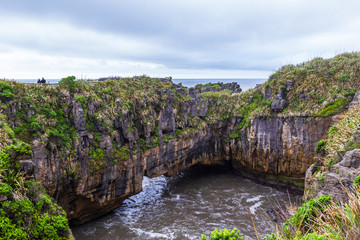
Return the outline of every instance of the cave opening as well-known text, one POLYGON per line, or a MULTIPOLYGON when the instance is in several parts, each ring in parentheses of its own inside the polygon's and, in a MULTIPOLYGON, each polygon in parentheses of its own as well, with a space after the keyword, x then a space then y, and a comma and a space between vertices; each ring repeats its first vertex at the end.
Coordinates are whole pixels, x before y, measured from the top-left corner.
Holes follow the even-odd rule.
POLYGON ((196 165, 186 170, 178 173, 170 177, 162 176, 151 178, 144 176, 143 181, 143 191, 125 200, 120 208, 116 209, 113 213, 72 229, 76 239, 101 239, 110 238, 121 235, 123 239, 140 239, 140 235, 144 239, 199 239, 202 233, 208 234, 216 228, 220 229, 237 227, 246 238, 254 239, 254 232, 248 212, 253 216, 261 237, 273 231, 270 221, 265 213, 269 208, 292 203, 298 204, 301 200, 300 196, 280 191, 274 188, 257 183, 249 179, 234 173, 230 165, 209 167, 200 165, 196 165))

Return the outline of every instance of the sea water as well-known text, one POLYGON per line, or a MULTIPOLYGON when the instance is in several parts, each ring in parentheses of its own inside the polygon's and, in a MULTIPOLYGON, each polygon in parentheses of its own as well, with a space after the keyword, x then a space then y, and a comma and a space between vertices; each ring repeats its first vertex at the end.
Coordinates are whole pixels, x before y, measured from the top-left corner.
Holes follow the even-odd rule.
POLYGON ((246 240, 257 239, 251 217, 253 217, 256 228, 261 238, 274 231, 271 220, 267 216, 266 211, 286 204, 299 204, 301 197, 269 187, 261 185, 233 173, 229 170, 212 169, 191 169, 170 178, 163 176, 151 179, 144 176, 142 192, 124 201, 122 206, 106 216, 72 229, 77 240, 103 240, 108 239, 131 240, 192 239, 201 239, 201 234, 209 235, 215 228, 222 229, 226 228, 231 229, 237 227, 246 240))

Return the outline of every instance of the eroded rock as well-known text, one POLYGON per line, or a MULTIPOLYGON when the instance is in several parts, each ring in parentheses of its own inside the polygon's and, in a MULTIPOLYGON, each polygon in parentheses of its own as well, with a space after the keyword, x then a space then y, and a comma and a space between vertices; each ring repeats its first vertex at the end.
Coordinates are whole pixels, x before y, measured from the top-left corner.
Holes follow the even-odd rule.
POLYGON ((342 161, 336 164, 331 167, 329 172, 325 175, 324 186, 320 190, 317 195, 318 196, 331 194, 336 202, 344 202, 348 200, 347 191, 351 192, 353 188, 353 184, 354 180, 360 173, 360 149, 356 149, 347 152, 343 157, 342 161))
POLYGON ((285 90, 283 87, 278 93, 275 98, 273 102, 271 104, 271 110, 274 112, 278 112, 276 113, 282 112, 285 107, 286 103, 285 94, 285 90))
MULTIPOLYGON (((231 163, 235 170, 239 172, 246 168, 252 172, 299 178, 303 177, 306 170, 314 161, 314 150, 318 141, 325 136, 332 122, 331 118, 297 117, 278 118, 274 117, 269 118, 259 117, 251 120, 251 126, 238 132, 238 137, 225 140, 233 131, 237 131, 242 118, 233 117, 216 122, 209 123, 204 127, 192 130, 187 137, 177 140, 175 134, 176 129, 193 127, 206 116, 210 103, 202 99, 196 89, 184 90, 181 86, 177 86, 186 96, 182 106, 177 108, 173 105, 174 93, 168 90, 162 90, 158 93, 166 99, 161 105, 146 110, 146 115, 135 115, 119 101, 115 101, 114 111, 119 113, 113 118, 113 128, 110 133, 97 119, 91 123, 96 132, 89 133, 86 129, 84 110, 80 102, 71 100, 71 96, 66 91, 62 92, 66 102, 70 103, 64 111, 68 119, 73 119, 77 134, 71 154, 66 154, 54 144, 48 144, 38 137, 32 143, 33 155, 31 160, 34 164, 34 176, 46 188, 48 192, 65 210, 73 223, 78 224, 91 220, 119 207, 124 200, 142 190, 142 182, 143 176, 155 177, 161 175, 171 176, 196 164, 211 165, 219 165, 231 163), (147 144, 151 144, 152 137, 157 134, 158 142, 149 148, 140 150, 140 138, 147 144), (101 156, 100 160, 92 159, 95 143, 101 156), (118 156, 125 153, 123 158, 118 156), (127 150, 121 152, 122 147, 127 150), (114 153, 116 146, 118 152, 114 153)), ((96 102, 87 104, 87 114, 94 114, 97 110, 96 102)), ((279 92, 280 102, 284 96, 279 92)), ((139 100, 139 107, 143 104, 139 100)))

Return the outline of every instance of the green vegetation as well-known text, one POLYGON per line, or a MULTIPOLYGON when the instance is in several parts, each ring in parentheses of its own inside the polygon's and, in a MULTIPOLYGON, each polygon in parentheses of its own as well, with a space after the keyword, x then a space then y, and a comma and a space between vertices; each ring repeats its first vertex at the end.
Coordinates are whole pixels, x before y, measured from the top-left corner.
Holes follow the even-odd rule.
MULTIPOLYGON (((310 61, 296 65, 290 65, 284 66, 272 75, 270 76, 268 81, 264 85, 264 91, 269 88, 271 89, 271 100, 273 100, 278 92, 283 88, 288 85, 288 81, 291 81, 292 88, 286 89, 286 97, 288 104, 285 114, 291 114, 302 113, 307 115, 311 115, 325 117, 345 111, 348 104, 357 90, 353 88, 360 85, 360 72, 358 72, 360 65, 360 53, 344 53, 329 59, 316 58, 310 61), (306 96, 301 98, 299 96, 306 96)), ((262 110, 257 112, 255 115, 269 115, 270 111, 264 107, 262 110)))
POLYGON ((73 76, 69 76, 69 77, 61 79, 58 84, 59 84, 60 88, 63 88, 69 90, 70 93, 73 94, 74 94, 74 92, 78 86, 77 83, 78 82, 74 80, 77 79, 73 76))
POLYGON ((219 231, 219 230, 215 228, 215 229, 211 234, 209 238, 208 238, 204 235, 201 236, 201 239, 204 240, 237 240, 244 239, 242 238, 244 237, 240 236, 240 232, 238 229, 234 228, 233 230, 225 229, 219 231))
POLYGON ((343 204, 337 203, 331 200, 331 196, 323 196, 317 199, 312 199, 301 206, 295 215, 292 216, 285 224, 282 230, 276 233, 269 235, 263 239, 270 240, 282 240, 299 239, 303 240, 308 239, 335 239, 339 240, 352 239, 359 239, 360 233, 360 200, 359 198, 360 190, 357 186, 354 192, 348 193, 349 201, 343 204))
POLYGON ((326 207, 331 203, 332 198, 331 194, 327 196, 322 196, 319 198, 315 199, 311 199, 307 202, 303 203, 301 207, 299 207, 298 211, 286 222, 283 228, 283 232, 288 236, 292 235, 298 231, 304 232, 308 232, 309 228, 308 226, 313 223, 316 217, 316 216, 319 212, 323 212, 326 207))
POLYGON ((343 112, 350 101, 350 99, 343 97, 341 97, 337 99, 335 100, 337 101, 333 101, 326 104, 325 107, 318 113, 314 115, 317 116, 325 117, 337 114, 343 112))
POLYGON ((317 146, 315 150, 316 153, 318 153, 324 150, 325 150, 326 144, 326 140, 320 140, 317 144, 317 146))
POLYGON ((7 138, 7 141, 2 142, 0 147, 0 199, 2 199, 0 202, 0 239, 69 239, 70 231, 66 214, 59 206, 52 202, 50 198, 45 192, 45 190, 40 183, 27 179, 26 174, 20 171, 19 158, 24 156, 28 156, 32 154, 30 145, 20 140, 14 138, 14 134, 2 116, 0 127, 0 136, 7 138))
POLYGON ((337 235, 333 234, 325 234, 311 233, 304 235, 303 236, 301 232, 299 232, 297 236, 294 236, 290 238, 285 238, 277 235, 273 233, 272 235, 269 235, 264 238, 264 240, 305 240, 341 240, 342 238, 337 235))
POLYGON ((13 86, 8 83, 4 81, 0 81, 0 98, 2 101, 6 101, 10 100, 14 97, 13 90, 13 86))
POLYGON ((197 90, 203 91, 207 91, 211 89, 211 88, 215 88, 215 90, 220 90, 221 88, 219 84, 217 83, 209 83, 205 84, 197 84, 194 88, 197 90))
POLYGON ((69 239, 69 231, 70 231, 66 214, 61 208, 51 201, 49 196, 45 192, 45 191, 38 182, 27 181, 24 186, 26 189, 22 194, 20 199, 13 198, 8 195, 10 199, 0 203, 1 207, 0 212, 0 238, 7 239, 69 239))
POLYGON ((360 187, 360 173, 354 180, 353 185, 356 187, 360 187))
POLYGON ((327 143, 322 147, 325 151, 325 157, 323 162, 324 166, 328 165, 330 162, 330 165, 338 163, 346 151, 356 148, 360 147, 360 142, 354 137, 360 130, 360 106, 357 106, 352 109, 348 111, 344 114, 342 119, 335 125, 330 128, 327 139, 323 141, 327 143))

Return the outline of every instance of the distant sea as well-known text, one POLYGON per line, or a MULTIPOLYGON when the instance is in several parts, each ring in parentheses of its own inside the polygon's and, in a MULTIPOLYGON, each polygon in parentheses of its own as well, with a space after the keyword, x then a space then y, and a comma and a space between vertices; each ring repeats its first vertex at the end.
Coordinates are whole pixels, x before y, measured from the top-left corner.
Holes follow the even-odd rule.
MULTIPOLYGON (((182 79, 178 79, 176 78, 171 80, 177 84, 182 83, 183 86, 189 87, 193 87, 198 84, 215 83, 221 82, 224 83, 228 83, 237 82, 240 86, 240 87, 243 91, 247 90, 256 86, 256 84, 261 84, 265 82, 267 80, 264 78, 210 78, 212 79, 206 78, 182 79)), ((20 82, 25 83, 37 83, 37 79, 16 79, 14 80, 20 82)), ((47 84, 48 83, 56 83, 60 81, 60 79, 46 79, 47 84)))
POLYGON ((224 83, 228 83, 237 82, 240 86, 240 87, 243 91, 247 90, 256 86, 256 84, 261 84, 265 82, 267 80, 264 78, 221 78, 203 79, 196 78, 192 79, 172 79, 173 82, 177 84, 181 82, 183 86, 189 87, 193 87, 198 84, 215 83, 221 82, 224 83))

